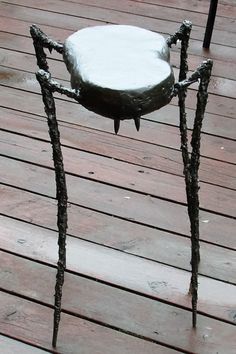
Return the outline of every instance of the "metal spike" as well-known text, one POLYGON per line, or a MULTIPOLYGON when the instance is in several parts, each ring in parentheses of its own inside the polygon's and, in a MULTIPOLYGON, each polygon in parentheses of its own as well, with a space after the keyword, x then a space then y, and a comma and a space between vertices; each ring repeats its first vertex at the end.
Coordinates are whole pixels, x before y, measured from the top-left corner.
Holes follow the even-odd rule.
POLYGON ((140 117, 135 117, 134 120, 137 131, 139 131, 140 127, 140 117))
POLYGON ((115 119, 114 122, 114 128, 115 134, 117 134, 119 130, 120 126, 120 120, 119 119, 115 119))

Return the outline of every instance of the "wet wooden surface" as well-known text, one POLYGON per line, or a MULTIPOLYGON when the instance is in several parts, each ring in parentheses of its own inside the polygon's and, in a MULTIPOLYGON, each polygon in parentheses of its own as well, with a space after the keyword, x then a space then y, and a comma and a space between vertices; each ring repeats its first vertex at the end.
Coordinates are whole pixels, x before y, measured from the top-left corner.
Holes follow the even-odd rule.
MULTIPOLYGON (((234 354, 236 346, 236 240, 235 236, 236 222, 235 202, 236 198, 236 99, 236 4, 230 0, 220 1, 210 51, 203 51, 202 44, 208 11, 209 1, 137 0, 75 0, 61 1, 5 0, 0 3, 0 166, 0 253, 1 261, 0 284, 0 353, 35 353, 52 352, 77 354, 170 353, 207 353, 234 354), (166 36, 177 30, 181 21, 186 18, 193 22, 189 54, 189 67, 192 72, 205 57, 214 59, 213 75, 209 88, 209 100, 203 127, 200 175, 200 205, 201 257, 199 284, 198 328, 194 331, 191 327, 191 300, 188 294, 190 275, 190 239, 179 140, 177 99, 166 107, 141 119, 141 129, 138 134, 132 122, 122 122, 118 137, 113 134, 113 121, 87 111, 64 96, 55 95, 69 191, 69 222, 67 248, 68 258, 63 300, 63 311, 57 350, 51 348, 52 322, 52 311, 57 255, 56 209, 55 188, 50 145, 39 87, 34 75, 37 68, 31 39, 29 35, 29 26, 34 22, 51 36, 62 41, 70 34, 80 28, 108 23, 131 24, 159 32, 166 36)), ((59 55, 54 53, 49 61, 54 77, 69 86, 69 76, 59 55)), ((190 129, 192 125, 196 100, 196 86, 190 88, 186 106, 190 129)), ((179 48, 172 49, 171 60, 177 76, 179 66, 179 48)))

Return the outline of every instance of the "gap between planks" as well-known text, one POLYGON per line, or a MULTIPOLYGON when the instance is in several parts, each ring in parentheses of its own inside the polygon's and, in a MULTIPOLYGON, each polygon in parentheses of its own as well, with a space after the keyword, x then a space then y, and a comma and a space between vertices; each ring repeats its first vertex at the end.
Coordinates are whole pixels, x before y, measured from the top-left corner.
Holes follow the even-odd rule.
MULTIPOLYGON (((23 20, 19 20, 12 18, 6 18, 0 16, 1 20, 0 23, 0 27, 1 31, 9 34, 16 35, 20 35, 30 39, 29 28, 32 22, 27 22, 23 20), (9 32, 9 30, 13 31, 15 32, 9 32)), ((236 64, 231 63, 231 65, 227 67, 227 73, 225 70, 225 61, 214 58, 214 64, 212 74, 213 76, 231 79, 236 79, 235 68, 236 64)), ((43 30, 50 36, 60 41, 62 41, 66 38, 73 33, 73 30, 67 30, 62 28, 56 27, 51 27, 47 25, 43 25, 43 30)), ((204 56, 208 55, 203 53, 196 53, 196 56, 189 53, 188 57, 189 67, 192 72, 198 66, 201 60, 204 60, 204 56)), ((173 64, 177 67, 179 66, 179 53, 173 49, 176 47, 173 47, 171 53, 171 59, 173 64)), ((86 26, 85 24, 79 26, 82 28, 86 26)), ((211 54, 209 52, 208 56, 211 54)))
MULTIPOLYGON (((49 3, 43 0, 42 1, 42 5, 37 5, 33 0, 11 0, 4 3, 14 4, 17 7, 36 9, 40 9, 57 14, 64 14, 70 17, 75 16, 89 19, 94 19, 100 21, 104 21, 106 18, 109 22, 116 23, 127 23, 127 21, 132 22, 129 24, 137 25, 135 24, 143 25, 147 22, 147 26, 153 27, 159 25, 159 31, 161 32, 166 31, 166 23, 168 19, 168 29, 174 32, 176 26, 186 18, 190 19, 193 23, 198 22, 194 26, 191 34, 195 39, 202 40, 205 28, 205 23, 207 19, 207 15, 200 16, 193 13, 176 10, 170 9, 167 7, 158 7, 159 11, 155 12, 156 8, 154 6, 148 16, 144 15, 146 9, 141 9, 141 14, 135 14, 131 12, 127 13, 127 12, 99 7, 99 2, 97 7, 90 6, 82 1, 79 3, 66 2, 66 6, 64 1, 54 0, 49 3), (181 14, 191 15, 188 17, 181 14), (199 26, 201 22, 202 26, 199 26)), ((215 24, 216 40, 222 36, 226 32, 231 32, 231 36, 234 36, 235 29, 233 20, 230 21, 226 18, 218 16, 215 24)), ((225 40, 219 43, 224 45, 227 40, 227 36, 225 40)), ((138 9, 138 3, 136 8, 138 9)))
MULTIPOLYGON (((38 91, 38 86, 36 81, 34 80, 31 84, 37 92, 31 92, 16 88, 4 86, 4 90, 2 90, 2 97, 4 94, 4 100, 2 104, 2 108, 12 108, 19 111, 19 110, 44 117, 41 96, 38 91), (15 95, 15 101, 11 100, 12 95, 15 95), (27 105, 25 101, 26 94, 28 98, 27 105)), ((214 101, 209 106, 209 113, 206 112, 203 124, 203 133, 221 138, 229 137, 231 140, 235 140, 236 126, 236 121, 233 117, 233 111, 236 100, 225 98, 225 105, 228 99, 231 103, 228 108, 229 117, 212 114, 219 107, 222 111, 221 100, 218 100, 218 107, 214 106, 214 101)), ((94 126, 96 126, 101 121, 109 122, 111 127, 112 120, 107 119, 87 110, 83 107, 74 101, 69 101, 66 99, 62 99, 59 95, 55 95, 58 114, 58 116, 66 117, 67 121, 74 123, 81 123, 78 120, 78 112, 82 116, 79 120, 83 121, 83 114, 87 119, 88 117, 93 121, 97 120, 94 126), (73 104, 68 104, 69 102, 73 104)), ((178 125, 178 107, 172 104, 165 106, 162 110, 158 110, 148 115, 146 119, 143 119, 154 123, 156 122, 177 127, 178 125)), ((187 112, 188 116, 188 125, 191 130, 193 122, 194 110, 193 92, 189 91, 189 96, 187 112)), ((122 125, 129 124, 126 122, 122 122, 122 125)))
MULTIPOLYGON (((187 214, 186 207, 157 198, 138 194, 134 192, 130 192, 117 188, 68 175, 67 177, 68 183, 70 202, 77 205, 112 216, 113 215, 122 219, 131 220, 136 223, 149 226, 181 235, 189 235, 189 224, 187 214)), ((54 189, 55 191, 53 171, 35 166, 15 160, 1 158, 2 164, 7 165, 7 171, 3 177, 1 182, 5 185, 14 186, 23 190, 54 198, 54 189), (14 172, 16 167, 21 178, 17 180, 14 172)), ((234 244, 233 231, 235 227, 235 219, 207 212, 201 210, 200 217, 200 231, 202 231, 202 239, 214 243, 218 240, 219 244, 227 244, 227 239, 220 240, 222 234, 227 235, 230 248, 234 244)))
MULTIPOLYGON (((190 253, 190 242, 189 238, 180 236, 163 230, 155 229, 125 220, 83 208, 73 204, 69 204, 69 222, 68 235, 89 242, 142 258, 147 259, 169 266, 190 271, 190 265, 189 261, 190 253), (88 223, 92 224, 88 228, 88 223)), ((13 188, 9 186, 1 186, 2 198, 2 205, 0 210, 3 220, 7 220, 10 224, 12 219, 18 221, 23 221, 32 225, 55 231, 57 230, 55 221, 56 211, 56 204, 54 200, 44 196, 35 195, 31 193, 13 188), (32 205, 34 206, 35 212, 30 214, 32 205), (8 207, 14 205, 16 207, 12 210, 8 207), (17 205, 21 205, 21 209, 17 211, 17 205)), ((228 283, 235 283, 234 270, 236 266, 234 257, 235 249, 227 248, 219 243, 211 244, 205 241, 201 240, 201 250, 202 260, 199 271, 200 274, 228 283)))
MULTIPOLYGON (((32 22, 36 22, 42 25, 49 25, 53 22, 52 17, 52 13, 55 22, 55 15, 57 19, 57 23, 61 22, 60 23, 60 27, 73 30, 73 31, 77 30, 80 25, 75 17, 53 12, 43 11, 40 9, 32 8, 34 9, 18 6, 16 12, 14 5, 3 4, 1 11, 4 16, 12 18, 20 19, 26 21, 29 17, 32 22), (68 16, 70 20, 68 22, 68 16)), ((179 28, 180 23, 176 23, 170 30, 169 26, 171 22, 166 25, 166 22, 168 21, 164 21, 152 19, 155 23, 155 24, 150 25, 150 18, 149 21, 144 20, 140 22, 141 17, 140 16, 133 22, 129 20, 131 15, 127 14, 127 20, 120 20, 119 23, 128 23, 132 25, 139 25, 151 30, 156 30, 158 27, 160 32, 166 33, 166 26, 167 26, 172 34, 179 28)), ((224 41, 219 45, 213 43, 211 46, 211 57, 213 58, 227 60, 231 62, 234 55, 235 51, 233 47, 224 47, 224 57, 222 54, 222 46, 225 42, 225 38, 224 41)), ((201 53, 203 56, 208 57, 210 52, 202 50, 202 44, 203 32, 201 35, 201 40, 196 40, 192 39, 189 51, 193 54, 197 54, 201 53)), ((108 16, 107 19, 103 16, 101 20, 97 20, 80 17, 79 19, 79 23, 84 23, 84 27, 89 25, 93 25, 110 22, 111 24, 110 17, 110 10, 108 10, 106 15, 108 16)), ((48 2, 44 5, 47 6, 48 2)), ((74 9, 73 12, 74 15, 74 9)))
MULTIPOLYGON (((63 306, 63 310, 72 314, 80 316, 91 321, 100 323, 128 333, 161 343, 167 346, 178 348, 180 350, 189 351, 193 344, 191 338, 193 334, 187 330, 187 322, 191 315, 190 312, 124 291, 120 289, 111 287, 82 277, 67 273, 64 289, 63 306), (186 333, 183 339, 176 333, 177 323, 183 323, 186 333), (116 306, 113 306, 115 298, 116 306), (90 298, 88 302, 88 295, 90 298)), ((3 281, 9 292, 17 290, 20 296, 25 296, 34 301, 42 301, 51 304, 55 274, 55 270, 34 262, 20 258, 19 260, 14 256, 3 254, 5 269, 10 275, 10 282, 3 281), (14 270, 19 261, 22 271, 18 276, 14 287, 11 280, 14 275, 14 270), (44 278, 50 286, 46 288, 44 278)), ((226 325, 216 320, 199 315, 199 331, 194 333, 194 340, 195 344, 202 349, 201 353, 207 353, 208 347, 213 345, 219 348, 219 344, 223 339, 225 335, 232 333, 233 326, 226 325), (212 331, 210 338, 206 340, 202 335, 201 330, 205 331, 209 326, 212 331), (217 333, 218 339, 214 338, 217 333)), ((230 341, 224 349, 230 348, 232 344, 230 341)), ((62 318, 66 315, 62 313, 62 318)))
MULTIPOLYGON (((166 173, 182 177, 182 164, 180 152, 166 147, 158 146, 147 144, 142 141, 130 140, 126 138, 132 136, 133 125, 127 123, 125 131, 127 136, 116 136, 114 145, 114 135, 100 131, 101 130, 106 131, 110 129, 108 120, 99 120, 95 118, 94 121, 91 116, 90 119, 80 122, 92 126, 102 123, 97 128, 101 128, 97 130, 60 122, 62 145, 73 150, 88 152, 93 155, 115 159, 117 161, 129 163, 136 166, 166 173)), ((2 109, 1 124, 2 129, 11 133, 41 140, 45 143, 49 140, 47 130, 46 123, 43 118, 38 117, 8 109, 2 109)), ((235 166, 203 157, 202 156, 200 170, 200 180, 210 184, 220 185, 227 188, 235 189, 235 175, 236 171, 235 166)), ((152 130, 150 126, 147 132, 144 127, 144 139, 147 133, 151 140, 152 133, 150 134, 152 130)), ((162 134, 166 135, 166 129, 158 131, 157 138, 162 139, 162 134)), ((153 145, 156 138, 153 136, 153 145)), ((143 122, 145 127, 148 122, 143 122)), ((168 140, 174 141, 170 134, 171 139, 168 140)))
MULTIPOLYGON (((123 193, 131 194, 135 193, 153 198, 157 198, 166 201, 182 205, 186 205, 185 187, 183 177, 176 176, 155 170, 151 170, 144 168, 141 170, 134 165, 114 160, 100 156, 68 148, 63 149, 65 169, 68 176, 80 178, 83 185, 83 180, 93 183, 99 183, 103 185, 121 189, 123 193)), ((7 168, 12 169, 12 163, 20 166, 20 162, 34 165, 42 168, 53 170, 52 162, 49 157, 51 154, 51 149, 50 144, 28 138, 15 134, 0 131, 2 164, 7 168), (37 155, 37 161, 34 160, 37 155)), ((234 211, 232 209, 236 192, 223 187, 218 187, 205 183, 201 183, 200 200, 200 209, 206 211, 231 217, 236 218, 234 211), (220 206, 217 202, 221 200, 220 206)), ((4 173, 2 177, 2 182, 7 183, 7 178, 4 173)))
MULTIPOLYGON (((152 299, 156 299, 169 305, 173 305, 183 309, 191 309, 191 299, 188 294, 190 276, 189 272, 137 257, 133 255, 124 253, 68 236, 67 241, 67 270, 75 274, 98 281, 116 288, 152 299)), ((2 242, 4 250, 29 259, 45 263, 56 264, 57 256, 57 249, 56 245, 57 233, 52 231, 14 220, 7 220, 1 216, 1 231, 4 231, 4 238, 2 242)), ((229 284, 204 276, 199 275, 199 313, 203 314, 211 318, 224 321, 231 323, 235 323, 234 314, 234 303, 236 288, 234 285, 229 284), (223 296, 227 293, 227 297, 223 296)))

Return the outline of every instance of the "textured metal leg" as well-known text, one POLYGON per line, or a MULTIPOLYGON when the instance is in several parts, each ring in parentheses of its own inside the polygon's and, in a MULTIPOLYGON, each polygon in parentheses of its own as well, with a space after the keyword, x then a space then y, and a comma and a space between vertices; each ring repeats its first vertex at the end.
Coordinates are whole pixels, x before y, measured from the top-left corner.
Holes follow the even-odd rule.
POLYGON ((187 52, 191 28, 191 23, 188 21, 184 21, 179 30, 167 39, 167 44, 171 47, 172 44, 176 44, 177 40, 181 40, 180 70, 179 75, 179 83, 175 84, 173 95, 178 95, 179 101, 179 111, 180 125, 179 125, 181 140, 181 149, 184 168, 184 172, 188 212, 190 222, 191 234, 191 262, 192 272, 190 286, 190 292, 192 295, 192 321, 193 327, 196 327, 197 319, 198 280, 198 267, 200 260, 199 227, 199 194, 198 175, 200 159, 200 142, 202 122, 204 116, 205 108, 207 101, 207 89, 210 78, 212 66, 212 61, 208 60, 202 63, 189 79, 187 79, 188 68, 187 59, 187 52), (197 106, 191 142, 192 150, 190 156, 188 144, 187 123, 185 104, 187 92, 187 87, 200 79, 200 81, 197 98, 197 106))
POLYGON ((60 135, 57 122, 54 98, 50 90, 41 84, 39 75, 37 77, 41 85, 43 99, 48 120, 49 131, 53 152, 53 157, 56 179, 56 186, 58 205, 58 209, 57 224, 59 233, 58 237, 59 255, 57 266, 57 272, 55 290, 54 315, 54 320, 53 339, 52 344, 54 348, 56 346, 58 330, 59 327, 61 308, 62 289, 64 281, 64 273, 66 266, 66 241, 67 219, 67 192, 64 168, 63 163, 63 159, 60 142, 60 135))
POLYGON ((115 134, 118 134, 120 126, 120 119, 114 119, 114 128, 115 134))
MULTIPOLYGON (((208 60, 203 63, 193 75, 191 79, 195 80, 195 76, 200 79, 197 98, 197 105, 191 142, 192 150, 190 156, 188 148, 187 128, 185 107, 186 87, 188 86, 179 84, 178 91, 179 100, 180 120, 181 148, 184 167, 184 172, 186 188, 186 192, 191 231, 191 261, 192 273, 190 287, 190 291, 192 295, 192 321, 193 327, 196 327, 197 319, 198 280, 198 266, 200 259, 199 228, 199 194, 198 175, 200 160, 200 143, 202 123, 207 102, 207 96, 208 98, 207 90, 210 78, 212 66, 212 61, 208 60)), ((188 80, 185 80, 185 85, 186 83, 188 80)))
POLYGON ((191 289, 192 297, 193 319, 193 326, 196 327, 197 300, 197 296, 198 284, 197 280, 198 268, 198 264, 200 260, 199 245, 199 195, 198 174, 200 162, 200 147, 201 131, 208 95, 207 90, 210 79, 212 67, 212 61, 208 60, 204 69, 203 71, 202 71, 198 90, 197 101, 197 105, 192 135, 191 144, 192 148, 190 165, 189 168, 191 179, 191 223, 192 245, 192 268, 191 289))
POLYGON ((198 268, 198 264, 200 260, 199 238, 198 221, 198 211, 199 205, 195 202, 198 201, 198 192, 196 198, 193 202, 192 193, 192 178, 193 172, 190 168, 190 158, 188 148, 187 127, 185 107, 186 89, 180 89, 178 93, 179 101, 180 132, 181 140, 181 149, 184 168, 183 172, 185 177, 186 194, 187 200, 188 213, 190 221, 191 231, 191 259, 192 273, 190 285, 190 288, 192 296, 192 321, 193 327, 196 327, 197 303, 197 288, 198 268), (193 288, 195 290, 193 293, 193 288))
POLYGON ((178 31, 177 31, 172 35, 169 36, 166 40, 168 46, 170 47, 174 44, 176 45, 178 40, 181 41, 181 49, 180 68, 180 73, 179 80, 181 81, 186 78, 187 70, 188 72, 187 63, 187 51, 190 34, 192 28, 192 24, 190 21, 184 20, 178 31), (183 78, 182 76, 183 73, 183 78))
POLYGON ((140 127, 140 117, 135 117, 134 119, 136 130, 139 131, 140 127))
MULTIPOLYGON (((181 147, 182 155, 184 167, 184 173, 186 185, 186 190, 188 206, 192 204, 191 200, 191 196, 190 183, 191 179, 189 167, 190 165, 190 159, 188 147, 187 126, 187 120, 186 115, 185 102, 187 91, 187 87, 182 86, 178 92, 180 115, 180 123, 181 147)), ((191 24, 185 21, 183 24, 186 26, 182 29, 181 38, 181 46, 180 65, 179 78, 179 82, 186 80, 188 71, 188 66, 187 59, 188 55, 187 52, 188 48, 191 29, 191 24)), ((198 258, 200 262, 200 252, 198 246, 198 258)), ((189 216, 191 213, 189 209, 189 216)))
MULTIPOLYGON (((60 140, 60 135, 57 122, 55 104, 52 91, 49 87, 46 86, 40 74, 38 72, 37 77, 41 87, 42 96, 45 107, 45 112, 46 112, 53 154, 53 158, 55 170, 56 188, 56 195, 58 202, 58 212, 57 217, 58 235, 59 257, 57 265, 57 272, 55 290, 54 315, 54 326, 52 343, 53 347, 56 347, 57 338, 60 319, 61 309, 62 288, 64 281, 64 273, 66 266, 66 241, 67 219, 67 192, 65 175, 60 140)), ((34 43, 38 64, 40 68, 48 72, 48 66, 43 48, 46 47, 51 50, 54 49, 61 51, 61 45, 47 38, 36 26, 31 26, 31 33, 34 43)))

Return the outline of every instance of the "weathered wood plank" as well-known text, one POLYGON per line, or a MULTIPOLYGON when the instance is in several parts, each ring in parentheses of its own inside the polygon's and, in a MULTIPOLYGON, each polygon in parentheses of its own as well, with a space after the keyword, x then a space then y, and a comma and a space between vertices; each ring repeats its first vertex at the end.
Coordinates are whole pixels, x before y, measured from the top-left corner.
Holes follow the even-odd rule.
POLYGON ((63 314, 60 329, 60 336, 58 342, 57 349, 54 351, 51 345, 52 320, 53 312, 50 308, 1 292, 0 294, 1 312, 0 330, 5 334, 17 336, 21 340, 29 342, 35 345, 39 345, 53 352, 67 354, 72 353, 76 353, 78 349, 85 354, 97 353, 98 354, 117 354, 117 345, 122 352, 126 354, 141 353, 146 353, 150 354, 157 353, 176 353, 175 351, 158 345, 96 324, 67 314, 63 314))
MULTIPOLYGON (((233 346, 233 341, 234 327, 206 317, 201 315, 198 318, 198 331, 192 331, 188 325, 188 321, 191 322, 190 313, 184 310, 155 301, 96 282, 67 273, 66 276, 63 294, 63 309, 109 325, 124 331, 128 331, 155 341, 178 348, 179 350, 192 351, 194 346, 202 353, 207 353, 215 350, 219 351, 225 340, 224 336, 231 337, 224 347, 225 353, 233 346), (180 325, 185 334, 184 336, 179 336, 177 329, 180 325), (210 331, 211 335, 207 335, 210 331), (201 334, 204 333, 205 337, 201 334)), ((2 287, 9 291, 16 291, 20 294, 36 300, 51 304, 53 297, 53 288, 55 280, 55 270, 50 267, 10 255, 11 254, 1 253, 1 257, 4 261, 4 273, 8 273, 8 281, 4 275, 1 279, 2 287), (16 272, 20 266, 21 272, 16 272)), ((165 353, 169 351, 164 348, 161 352, 165 353)), ((161 347, 157 346, 160 351, 161 347)), ((48 324, 50 327, 51 321, 48 324)))
MULTIPOLYGON (((84 27, 99 24, 112 23, 110 16, 110 10, 107 10, 107 14, 101 20, 90 16, 90 18, 84 18, 79 15, 79 17, 70 16, 70 20, 68 22, 68 16, 63 14, 34 9, 18 6, 11 4, 4 4, 4 6, 0 4, 1 15, 7 17, 13 18, 41 25, 49 25, 53 23, 57 23, 57 26, 66 29, 74 31, 78 30, 80 27, 84 27), (84 23, 84 26, 81 24, 84 23)), ((143 17, 138 17, 137 21, 130 21, 130 15, 128 15, 126 21, 122 20, 115 22, 118 23, 136 25, 155 31, 161 32, 164 34, 171 34, 179 28, 179 23, 176 23, 173 27, 173 23, 170 21, 166 27, 166 21, 156 20, 154 18, 155 25, 151 25, 149 20, 138 21, 143 17), (169 28, 169 24, 171 24, 173 28, 169 28), (168 28, 168 33, 166 33, 166 28, 168 28), (162 24, 162 28, 160 28, 160 23, 162 24)), ((221 51, 222 46, 217 44, 211 43, 211 58, 231 62, 235 62, 234 58, 236 57, 236 48, 224 46, 224 52, 221 51)), ((202 42, 203 34, 201 34, 200 40, 192 39, 189 50, 190 54, 199 55, 208 58, 209 56, 209 52, 202 49, 202 42)))
MULTIPOLYGON (((186 203, 184 178, 161 172, 148 169, 139 167, 100 156, 94 155, 68 148, 63 148, 63 152, 66 172, 75 176, 87 178, 103 183, 120 187, 129 190, 141 192, 147 195, 169 200, 173 202, 186 203)), ((0 131, 0 148, 3 155, 8 156, 31 163, 36 163, 42 166, 53 167, 51 159, 51 148, 50 144, 24 137, 18 135, 0 131)), ((231 190, 203 183, 201 183, 200 200, 200 207, 206 210, 225 214, 236 217, 233 207, 236 196, 236 191, 231 190)), ((2 162, 8 169, 10 164, 7 162, 2 162)), ((5 183, 7 183, 7 177, 3 176, 5 183)))
MULTIPOLYGON (((189 292, 190 273, 189 272, 128 254, 76 238, 71 237, 67 237, 67 269, 76 273, 102 281, 110 285, 116 286, 175 305, 186 308, 191 308, 191 299, 189 292)), ((43 229, 36 226, 13 220, 6 220, 6 218, 0 217, 1 222, 0 229, 2 234, 1 243, 1 248, 22 256, 39 261, 51 264, 56 264, 57 258, 57 233, 52 231, 43 229)), ((198 308, 200 312, 214 317, 219 319, 232 321, 232 313, 235 313, 235 308, 236 286, 203 276, 199 276, 199 295, 198 308)))
MULTIPOLYGON (((134 129, 133 124, 126 124, 121 128, 122 136, 116 136, 115 139, 116 144, 114 144, 114 136, 111 134, 105 134, 97 130, 93 130, 70 124, 60 123, 62 134, 61 138, 64 145, 96 154, 109 157, 118 160, 157 170, 166 172, 177 175, 182 176, 182 164, 180 152, 160 146, 145 144, 141 141, 129 140, 123 136, 130 137, 134 137, 134 129)), ((1 113, 1 128, 7 130, 32 137, 48 140, 47 124, 44 119, 24 113, 3 109, 1 113)), ((236 175, 236 166, 231 164, 226 164, 222 162, 202 157, 200 169, 200 180, 204 182, 235 189, 236 175)), ((164 125, 160 125, 156 132, 156 140, 153 131, 153 125, 147 121, 143 121, 144 129, 144 133, 140 132, 137 136, 141 135, 141 139, 150 136, 150 142, 159 142, 165 144, 163 137, 169 136, 168 141, 174 143, 174 137, 172 132, 164 125)), ((80 123, 109 132, 111 128, 110 125, 110 120, 102 119, 90 116, 87 120, 85 115, 80 115, 80 123)), ((175 147, 173 143, 172 147, 175 147)))
MULTIPOLYGON (((164 148, 161 146, 156 146, 137 141, 130 141, 122 136, 116 136, 115 139, 116 144, 114 144, 114 137, 111 135, 69 124, 60 123, 61 136, 63 145, 96 154, 137 165, 138 170, 143 171, 142 166, 148 168, 173 174, 183 177, 182 170, 182 163, 180 153, 171 149, 164 148)), ((39 139, 48 140, 47 124, 44 119, 37 119, 37 117, 14 111, 1 109, 1 127, 6 130, 39 139)), ((213 184, 229 188, 235 189, 235 184, 236 166, 234 165, 202 157, 200 169, 200 181, 213 184)), ((133 137, 133 129, 132 125, 126 125, 126 133, 129 137, 133 137)), ((106 119, 104 130, 110 131, 109 121, 106 126, 106 119)), ((161 125, 160 134, 166 132, 161 125)), ((146 138, 144 132, 142 137, 146 138)), ((150 125, 149 131, 152 129, 150 125)), ((101 130, 104 127, 100 126, 101 130)))
MULTIPOLYGON (((70 15, 91 19, 95 19, 101 21, 108 21, 114 23, 130 23, 128 24, 143 26, 149 29, 154 29, 160 32, 165 33, 167 29, 166 20, 168 20, 168 31, 175 32, 177 26, 186 18, 194 22, 194 26, 191 35, 194 39, 202 40, 205 28, 205 24, 208 16, 203 14, 201 16, 193 12, 181 10, 174 10, 167 7, 153 7, 136 3, 135 5, 136 10, 127 12, 124 10, 130 7, 130 3, 122 6, 123 10, 116 9, 116 12, 111 7, 109 8, 100 6, 100 2, 97 2, 97 6, 94 7, 82 1, 79 3, 66 2, 58 0, 54 0, 49 3, 43 0, 41 5, 31 0, 10 0, 7 2, 14 4, 18 7, 19 5, 36 9, 42 9, 49 11, 70 15), (138 10, 140 6, 142 8, 138 10)), ((233 18, 230 22, 226 17, 218 17, 215 26, 216 35, 214 39, 218 43, 223 45, 228 44, 232 45, 232 42, 236 38, 235 31, 235 25, 236 21, 233 18), (228 41, 226 31, 231 32, 232 41, 228 41)))
MULTIPOLYGON (((208 14, 209 10, 209 1, 207 0, 195 1, 197 0, 168 0, 168 4, 165 0, 130 0, 135 2, 136 3, 149 3, 155 5, 163 6, 167 6, 175 9, 178 8, 178 9, 192 11, 205 14, 208 14)), ((217 11, 217 16, 221 16, 225 17, 234 18, 236 17, 236 8, 234 2, 231 0, 223 0, 218 4, 217 11)))
MULTIPOLYGON (((190 270, 190 239, 169 233, 159 229, 155 229, 126 220, 122 220, 118 218, 77 206, 72 204, 68 210, 69 218, 68 233, 74 236, 128 253, 151 259, 162 263, 187 270, 190 270)), ((0 212, 5 215, 57 231, 56 218, 56 200, 38 195, 21 190, 6 186, 1 186, 1 205, 0 212)), ((209 235, 202 232, 201 245, 201 249, 202 259, 200 267, 201 274, 225 281, 231 282, 235 282, 233 267, 234 262, 229 261, 234 257, 235 240, 233 232, 230 234, 226 231, 222 239, 222 233, 215 232, 215 237, 211 239, 209 235), (214 246, 204 242, 204 240, 214 242, 214 246), (219 247, 215 246, 230 247, 232 251, 219 247)), ((205 224, 201 218, 201 231, 204 231, 205 224)))
MULTIPOLYGON (((194 0, 186 1, 170 1, 166 2, 162 0, 151 1, 145 0, 147 1, 122 0, 118 2, 111 0, 108 1, 104 0, 69 0, 70 2, 82 4, 89 6, 99 7, 118 11, 141 15, 147 17, 152 17, 164 19, 168 21, 181 21, 186 18, 192 21, 196 25, 206 27, 207 17, 209 10, 209 2, 205 1, 192 1, 194 0), (202 16, 198 16, 200 12, 202 16)), ((219 17, 228 17, 235 20, 236 14, 236 8, 231 0, 229 4, 230 5, 226 6, 220 3, 217 9, 217 20, 215 29, 222 27, 225 32, 227 29, 224 25, 226 20, 219 17)), ((233 25, 230 29, 234 30, 233 25)))
POLYGON ((34 346, 29 345, 18 340, 1 335, 0 336, 0 341, 1 353, 4 354, 8 354, 12 353, 19 354, 25 353, 23 354, 45 354, 47 351, 40 349, 34 346))
MULTIPOLYGON (((189 235, 189 224, 186 207, 159 199, 151 197, 147 195, 142 195, 99 183, 94 182, 69 175, 67 175, 69 198, 72 203, 112 215, 132 220, 137 222, 184 235, 189 235)), ((4 172, 1 177, 1 182, 48 196, 54 197, 55 193, 54 175, 53 171, 11 159, 1 158, 2 169, 4 172)), ((210 234, 213 230, 213 239, 216 232, 226 229, 230 233, 236 220, 215 214, 201 211, 201 218, 206 222, 205 232, 210 234)))

